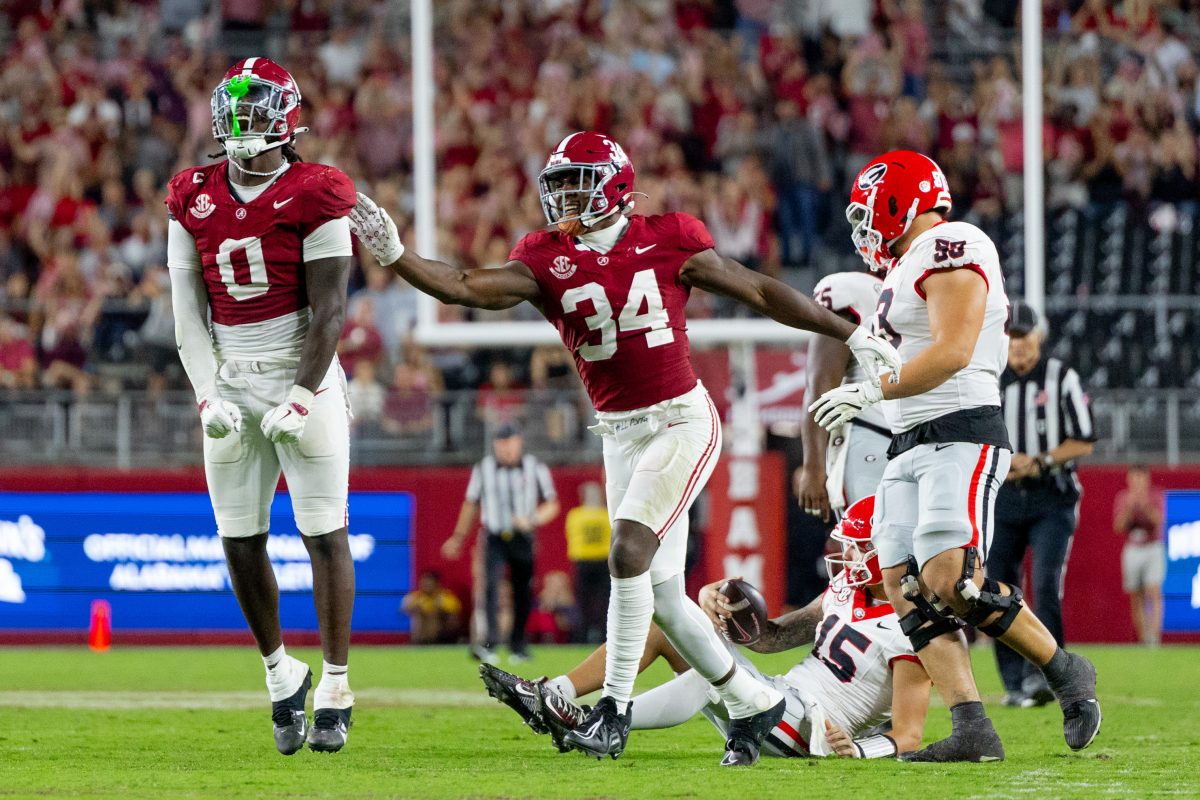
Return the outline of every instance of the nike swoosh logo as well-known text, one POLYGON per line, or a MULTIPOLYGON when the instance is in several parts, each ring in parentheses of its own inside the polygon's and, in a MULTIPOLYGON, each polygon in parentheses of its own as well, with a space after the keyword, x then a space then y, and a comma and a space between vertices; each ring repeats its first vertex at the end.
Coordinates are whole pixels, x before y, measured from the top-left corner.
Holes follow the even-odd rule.
POLYGON ((293 200, 293 197, 290 197, 285 200, 276 202, 273 203, 273 208, 277 210, 293 200))
POLYGON ((876 624, 878 628, 885 630, 892 630, 890 627, 885 625, 881 622, 877 622, 876 624))
POLYGON ((639 255, 644 253, 657 246, 657 243, 642 247, 635 247, 634 249, 635 253, 639 255))
POLYGON ((516 684, 514 687, 515 692, 520 695, 528 697, 533 697, 534 693, 527 688, 521 684, 516 684))
POLYGON ((935 444, 934 451, 940 451, 953 445, 953 443, 948 443, 944 444, 936 445, 935 444))
POLYGON ((680 425, 687 424, 687 421, 678 421, 680 422, 675 422, 667 424, 666 427, 669 428, 680 425))

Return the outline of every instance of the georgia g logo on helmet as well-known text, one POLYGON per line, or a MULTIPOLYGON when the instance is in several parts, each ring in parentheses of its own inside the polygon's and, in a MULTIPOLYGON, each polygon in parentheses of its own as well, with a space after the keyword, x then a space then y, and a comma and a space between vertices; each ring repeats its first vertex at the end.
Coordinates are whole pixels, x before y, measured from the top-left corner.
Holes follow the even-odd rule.
POLYGON ((887 164, 881 162, 870 165, 859 175, 856 186, 863 191, 869 190, 881 182, 887 171, 887 164))

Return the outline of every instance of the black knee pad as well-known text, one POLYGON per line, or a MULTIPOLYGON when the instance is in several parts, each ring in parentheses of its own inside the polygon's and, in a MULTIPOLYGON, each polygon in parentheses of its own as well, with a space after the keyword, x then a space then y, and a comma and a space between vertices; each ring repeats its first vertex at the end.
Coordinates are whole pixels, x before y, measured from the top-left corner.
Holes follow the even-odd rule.
POLYGON ((984 580, 982 587, 971 601, 972 605, 970 611, 962 617, 965 622, 975 626, 982 632, 994 638, 999 638, 1006 633, 1023 606, 1023 595, 1019 588, 1010 585, 1011 594, 1007 595, 1001 594, 1004 584, 989 578, 984 580), (986 618, 1000 611, 1000 616, 990 624, 981 624, 986 618))
POLYGON ((929 614, 919 606, 899 619, 902 632, 908 637, 912 645, 914 652, 919 652, 934 639, 944 635, 956 633, 963 627, 962 623, 955 617, 941 615, 926 601, 925 605, 928 609, 933 610, 933 615, 929 614))
POLYGON ((943 614, 919 591, 919 569, 915 559, 911 555, 908 560, 907 571, 901 582, 902 594, 915 606, 914 610, 899 619, 902 632, 909 638, 915 652, 919 652, 935 638, 958 631, 964 626, 957 618, 943 614))

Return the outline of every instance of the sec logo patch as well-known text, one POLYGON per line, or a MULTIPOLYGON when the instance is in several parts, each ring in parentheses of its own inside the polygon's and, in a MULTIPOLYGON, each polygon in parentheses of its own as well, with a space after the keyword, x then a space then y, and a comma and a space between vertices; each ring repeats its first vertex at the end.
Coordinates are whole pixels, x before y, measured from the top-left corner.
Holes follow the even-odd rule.
POLYGON ((551 267, 551 271, 558 279, 566 279, 572 276, 576 271, 577 267, 567 256, 559 256, 555 258, 551 267))
POLYGON ((204 219, 211 215, 215 210, 215 206, 212 202, 210 197, 206 192, 198 195, 193 206, 189 212, 198 219, 204 219))

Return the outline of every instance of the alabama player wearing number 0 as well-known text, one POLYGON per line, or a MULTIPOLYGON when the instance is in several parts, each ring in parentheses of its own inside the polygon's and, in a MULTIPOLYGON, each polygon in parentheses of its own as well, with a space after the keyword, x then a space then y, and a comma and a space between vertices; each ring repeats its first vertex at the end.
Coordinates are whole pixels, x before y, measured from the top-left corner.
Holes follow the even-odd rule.
POLYGON ((346 673, 354 584, 353 564, 347 540, 347 493, 349 458, 349 411, 344 377, 334 351, 343 326, 352 244, 347 216, 356 199, 352 181, 333 167, 301 162, 294 149, 302 96, 291 74, 267 58, 248 58, 232 66, 212 95, 213 133, 228 158, 210 165, 184 170, 171 179, 166 202, 169 214, 168 258, 178 349, 196 396, 203 435, 207 484, 235 593, 264 660, 277 750, 289 756, 307 743, 314 751, 335 752, 345 744, 353 700, 346 673), (323 675, 315 691, 313 725, 309 725, 304 703, 313 677, 308 665, 285 653, 278 614, 278 588, 266 550, 270 509, 281 470, 287 479, 297 526, 312 560, 313 587, 324 655, 323 675))
POLYGON ((445 302, 481 308, 508 308, 528 300, 554 325, 572 354, 598 417, 592 430, 602 437, 613 536, 609 561, 612 580, 603 696, 585 722, 565 737, 565 745, 597 757, 617 757, 626 745, 630 723, 629 701, 652 614, 694 670, 716 689, 731 717, 723 765, 755 764, 764 736, 783 718, 783 695, 740 668, 697 606, 683 593, 688 509, 712 473, 721 450, 721 425, 707 392, 697 380, 690 360, 684 308, 692 287, 730 297, 784 324, 844 340, 874 381, 880 369, 897 370, 901 361, 892 346, 786 286, 718 254, 702 222, 684 213, 647 216, 634 214, 634 167, 620 145, 602 134, 578 131, 557 144, 539 177, 539 194, 549 228, 524 236, 502 268, 466 272, 405 250, 388 215, 362 194, 350 217, 354 230, 379 261, 420 289, 445 302))

